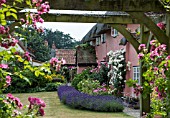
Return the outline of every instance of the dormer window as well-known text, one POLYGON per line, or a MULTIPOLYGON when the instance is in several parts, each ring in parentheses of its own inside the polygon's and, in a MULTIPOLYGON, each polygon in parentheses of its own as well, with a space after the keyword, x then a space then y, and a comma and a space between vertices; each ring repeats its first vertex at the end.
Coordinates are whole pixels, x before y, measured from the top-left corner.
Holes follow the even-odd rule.
POLYGON ((118 36, 118 31, 115 29, 111 27, 111 35, 114 39, 115 38, 118 36))
POLYGON ((106 42, 106 33, 102 34, 101 35, 101 42, 104 43, 106 42))

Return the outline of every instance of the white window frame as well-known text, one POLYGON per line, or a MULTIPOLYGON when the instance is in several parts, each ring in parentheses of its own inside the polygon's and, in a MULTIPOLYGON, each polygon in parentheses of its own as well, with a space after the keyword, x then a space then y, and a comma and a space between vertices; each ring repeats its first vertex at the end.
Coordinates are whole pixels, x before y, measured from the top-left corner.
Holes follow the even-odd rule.
POLYGON ((96 40, 96 45, 99 46, 100 44, 100 39, 101 41, 100 37, 97 37, 96 40))
POLYGON ((115 38, 118 36, 118 31, 115 29, 111 27, 111 35, 114 39, 115 38))
POLYGON ((106 33, 102 34, 101 35, 101 42, 104 43, 106 42, 106 33))
POLYGON ((91 40, 89 44, 92 46, 94 46, 93 40, 92 42, 91 40))
POLYGON ((133 80, 138 80, 138 84, 140 84, 140 67, 138 66, 133 66, 133 80))

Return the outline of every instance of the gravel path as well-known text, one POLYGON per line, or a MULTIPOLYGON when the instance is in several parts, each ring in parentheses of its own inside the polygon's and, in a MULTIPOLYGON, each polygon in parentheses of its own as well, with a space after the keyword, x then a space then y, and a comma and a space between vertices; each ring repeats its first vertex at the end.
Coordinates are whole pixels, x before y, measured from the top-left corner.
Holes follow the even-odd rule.
POLYGON ((125 108, 123 112, 129 115, 134 117, 135 118, 140 118, 140 110, 136 110, 126 107, 125 108))

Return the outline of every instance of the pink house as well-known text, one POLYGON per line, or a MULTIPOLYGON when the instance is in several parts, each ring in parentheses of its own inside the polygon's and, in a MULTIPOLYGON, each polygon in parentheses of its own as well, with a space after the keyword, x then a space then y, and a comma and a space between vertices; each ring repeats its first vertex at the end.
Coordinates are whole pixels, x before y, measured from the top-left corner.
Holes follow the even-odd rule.
MULTIPOLYGON (((96 56, 98 61, 100 62, 107 61, 106 56, 107 58, 107 53, 112 50, 114 52, 123 48, 126 50, 126 61, 129 65, 127 68, 126 75, 126 79, 127 81, 130 77, 131 78, 139 80, 139 64, 136 51, 135 50, 132 45, 128 42, 126 42, 126 40, 123 35, 118 32, 114 29, 109 26, 110 25, 102 24, 96 24, 84 37, 82 40, 83 43, 91 43, 89 44, 95 46, 96 56), (124 45, 119 45, 122 44, 124 45), (121 42, 123 43, 120 43, 121 42)), ((137 24, 128 24, 126 27, 132 32, 130 33, 135 33, 135 32, 139 27, 139 25, 137 24)), ((133 91, 133 89, 126 86, 124 91, 126 95, 134 95, 132 91, 133 91)))

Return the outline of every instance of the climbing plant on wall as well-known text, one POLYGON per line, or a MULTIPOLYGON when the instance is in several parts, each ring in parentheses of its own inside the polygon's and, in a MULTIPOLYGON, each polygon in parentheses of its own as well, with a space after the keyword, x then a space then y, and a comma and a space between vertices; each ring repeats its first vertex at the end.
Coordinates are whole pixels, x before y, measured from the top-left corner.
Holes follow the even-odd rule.
POLYGON ((114 86, 114 90, 113 93, 117 96, 122 96, 122 93, 125 86, 125 81, 126 69, 125 54, 125 50, 123 49, 122 49, 115 51, 116 52, 111 51, 107 54, 109 57, 109 63, 108 63, 110 67, 109 66, 110 70, 108 73, 109 78, 110 76, 110 81, 109 83, 114 86))

